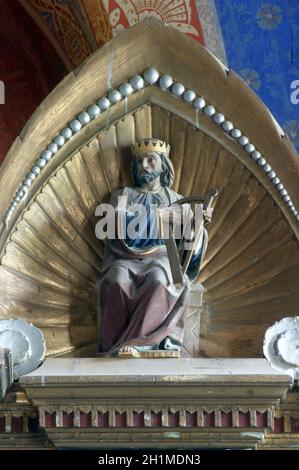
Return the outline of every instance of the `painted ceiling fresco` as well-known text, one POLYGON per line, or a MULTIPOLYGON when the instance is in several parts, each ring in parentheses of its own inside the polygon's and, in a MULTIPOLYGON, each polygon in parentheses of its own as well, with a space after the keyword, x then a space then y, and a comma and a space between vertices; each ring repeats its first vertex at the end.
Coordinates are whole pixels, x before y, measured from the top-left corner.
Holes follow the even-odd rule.
POLYGON ((187 34, 204 45, 230 68, 240 75, 265 103, 299 151, 299 0, 281 0, 273 1, 251 0, 135 0, 103 0, 114 36, 118 34, 125 28, 132 26, 146 17, 153 16, 187 34))

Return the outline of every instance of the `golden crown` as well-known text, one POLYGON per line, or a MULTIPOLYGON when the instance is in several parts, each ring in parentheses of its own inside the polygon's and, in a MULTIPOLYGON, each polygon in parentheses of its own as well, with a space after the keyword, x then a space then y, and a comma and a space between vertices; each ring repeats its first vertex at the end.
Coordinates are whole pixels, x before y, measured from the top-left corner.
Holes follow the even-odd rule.
POLYGON ((136 156, 140 154, 147 153, 156 152, 161 153, 167 156, 169 155, 170 147, 171 146, 167 144, 163 141, 157 139, 149 138, 145 138, 143 139, 142 139, 132 147, 132 153, 136 156))

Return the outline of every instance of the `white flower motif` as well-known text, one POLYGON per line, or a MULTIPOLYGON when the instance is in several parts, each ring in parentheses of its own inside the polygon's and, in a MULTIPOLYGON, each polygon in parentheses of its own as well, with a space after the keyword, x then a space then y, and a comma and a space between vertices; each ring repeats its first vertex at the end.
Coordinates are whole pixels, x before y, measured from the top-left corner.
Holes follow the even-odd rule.
POLYGON ((258 12, 256 17, 259 25, 262 29, 269 30, 273 30, 273 29, 277 28, 278 24, 280 24, 282 20, 281 9, 277 5, 267 4, 263 4, 261 8, 258 12))
POLYGON ((119 22, 121 13, 119 8, 114 8, 116 9, 112 10, 109 16, 110 25, 113 27, 115 27, 117 24, 119 22))
POLYGON ((259 79, 259 74, 254 70, 252 70, 247 68, 242 70, 241 71, 241 75, 243 79, 245 82, 246 83, 254 89, 257 90, 260 88, 261 82, 259 79))
POLYGON ((299 122, 294 120, 291 120, 286 123, 284 127, 284 130, 287 134, 294 145, 298 145, 299 143, 299 122))

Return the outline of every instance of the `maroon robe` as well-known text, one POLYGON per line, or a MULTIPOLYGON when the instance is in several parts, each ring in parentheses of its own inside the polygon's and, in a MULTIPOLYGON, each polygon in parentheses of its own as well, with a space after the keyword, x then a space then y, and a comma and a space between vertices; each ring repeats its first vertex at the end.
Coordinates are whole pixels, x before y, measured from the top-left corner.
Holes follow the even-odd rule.
MULTIPOLYGON (((189 288, 191 283, 187 276, 184 286, 175 287, 173 283, 165 245, 151 247, 139 251, 127 247, 123 240, 107 240, 102 270, 103 274, 100 285, 99 294, 99 303, 101 315, 99 354, 112 355, 125 345, 140 347, 149 346, 159 349, 163 348, 162 341, 169 337, 173 345, 178 346, 182 344, 184 329, 184 319, 189 300, 189 288)), ((171 203, 183 197, 168 188, 163 188, 155 198, 158 204, 171 203)), ((110 204, 117 207, 117 197, 123 195, 129 199, 133 197, 142 198, 137 195, 138 190, 126 188, 112 193, 110 204)), ((197 275, 200 263, 205 251, 207 242, 205 233, 203 240, 203 248, 195 269, 197 275)), ((128 208, 131 201, 127 200, 128 208)))

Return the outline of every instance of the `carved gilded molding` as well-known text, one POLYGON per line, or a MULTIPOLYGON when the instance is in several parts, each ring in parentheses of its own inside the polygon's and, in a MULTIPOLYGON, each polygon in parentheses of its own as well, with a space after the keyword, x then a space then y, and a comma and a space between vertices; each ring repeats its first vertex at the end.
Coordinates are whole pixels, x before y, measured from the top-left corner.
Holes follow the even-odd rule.
POLYGON ((106 94, 98 99, 87 108, 82 110, 63 128, 59 132, 43 151, 22 182, 4 217, 4 224, 8 223, 14 211, 22 200, 27 198, 28 191, 33 182, 43 170, 48 163, 65 143, 75 135, 81 133, 86 126, 101 114, 106 114, 106 125, 109 120, 109 111, 110 107, 124 100, 125 104, 125 112, 127 109, 129 96, 147 86, 156 85, 164 92, 170 93, 178 99, 182 99, 186 103, 195 109, 195 126, 199 128, 199 112, 203 113, 215 123, 228 137, 233 139, 247 152, 250 157, 267 176, 292 215, 299 221, 299 214, 284 185, 276 173, 251 141, 231 121, 227 120, 223 114, 215 109, 213 105, 206 103, 205 98, 193 90, 187 89, 184 84, 177 81, 167 73, 163 75, 154 68, 149 68, 140 75, 133 76, 116 88, 108 89, 106 94))

